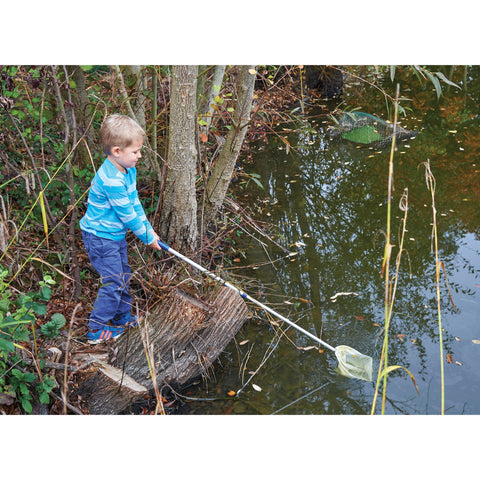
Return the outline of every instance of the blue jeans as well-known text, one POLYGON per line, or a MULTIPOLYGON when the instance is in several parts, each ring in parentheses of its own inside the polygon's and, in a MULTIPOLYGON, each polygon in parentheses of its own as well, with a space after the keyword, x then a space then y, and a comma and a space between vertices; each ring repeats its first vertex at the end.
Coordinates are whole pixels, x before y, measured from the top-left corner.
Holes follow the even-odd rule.
POLYGON ((88 327, 93 330, 100 329, 111 320, 120 319, 130 314, 132 300, 129 291, 131 272, 127 256, 127 243, 125 239, 118 241, 102 238, 82 230, 83 241, 91 263, 100 276, 101 285, 88 322, 88 327))

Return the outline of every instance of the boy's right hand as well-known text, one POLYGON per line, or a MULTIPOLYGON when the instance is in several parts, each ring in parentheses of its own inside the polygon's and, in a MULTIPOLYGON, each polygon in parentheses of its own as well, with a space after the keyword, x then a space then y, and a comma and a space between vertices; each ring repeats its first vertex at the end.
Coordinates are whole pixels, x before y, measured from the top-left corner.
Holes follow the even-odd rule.
POLYGON ((158 242, 160 239, 160 238, 154 231, 153 234, 155 238, 153 242, 149 244, 149 248, 150 247, 155 250, 162 250, 158 242))

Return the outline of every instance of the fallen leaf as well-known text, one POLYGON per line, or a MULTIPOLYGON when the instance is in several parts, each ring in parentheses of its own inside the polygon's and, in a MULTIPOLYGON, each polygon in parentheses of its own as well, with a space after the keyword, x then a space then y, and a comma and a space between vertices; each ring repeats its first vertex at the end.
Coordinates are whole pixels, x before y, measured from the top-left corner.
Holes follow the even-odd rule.
POLYGON ((373 323, 374 326, 379 327, 380 327, 380 325, 376 323, 373 323))
POLYGON ((249 342, 249 339, 247 339, 242 341, 238 344, 241 345, 239 346, 244 345, 249 342))
POLYGON ((14 397, 0 392, 0 405, 11 405, 14 403, 15 399, 14 397))
POLYGON ((474 339, 471 341, 475 344, 480 344, 480 340, 476 339, 474 339))
POLYGON ((227 395, 230 396, 235 396, 236 394, 236 392, 232 390, 231 390, 227 392, 227 395))
POLYGON ((452 363, 453 361, 453 359, 451 355, 449 354, 447 354, 446 357, 448 363, 452 363))
POLYGON ((206 134, 202 133, 201 132, 200 137, 201 141, 204 143, 206 143, 208 140, 208 136, 206 134))
POLYGON ((397 338, 402 339, 407 335, 403 334, 399 334, 398 333, 397 338))
POLYGON ((306 246, 306 244, 302 242, 298 241, 291 245, 292 246, 302 247, 306 246))
POLYGON ((359 294, 355 292, 340 292, 330 297, 331 302, 332 301, 334 301, 340 296, 345 296, 350 295, 359 296, 359 294))
POLYGON ((461 362, 457 361, 455 363, 460 366, 464 366, 463 365, 461 362))
POLYGON ((462 340, 458 337, 455 337, 456 342, 457 341, 461 341, 462 340))
POLYGON ((252 383, 252 388, 257 391, 259 392, 262 391, 261 387, 257 386, 259 385, 253 384, 252 383))

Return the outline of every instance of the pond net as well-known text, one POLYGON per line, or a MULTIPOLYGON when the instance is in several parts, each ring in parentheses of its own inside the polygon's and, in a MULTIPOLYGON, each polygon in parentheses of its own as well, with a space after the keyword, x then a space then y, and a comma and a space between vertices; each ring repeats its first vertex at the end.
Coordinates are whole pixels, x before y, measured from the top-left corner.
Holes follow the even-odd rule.
POLYGON ((404 129, 397 124, 394 130, 394 125, 371 114, 360 112, 345 112, 339 116, 333 117, 335 124, 333 128, 333 134, 344 140, 347 140, 357 144, 379 148, 383 148, 389 145, 392 141, 395 129, 395 133, 396 142, 407 140, 416 136, 418 132, 404 129))

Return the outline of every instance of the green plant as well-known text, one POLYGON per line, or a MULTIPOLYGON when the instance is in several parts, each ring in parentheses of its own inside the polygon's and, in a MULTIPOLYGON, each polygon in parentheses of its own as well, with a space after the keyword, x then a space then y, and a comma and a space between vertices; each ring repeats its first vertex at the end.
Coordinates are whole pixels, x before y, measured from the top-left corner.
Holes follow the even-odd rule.
POLYGON ((54 313, 50 321, 41 326, 41 331, 46 337, 51 338, 55 338, 58 334, 61 329, 65 326, 66 320, 63 315, 59 313, 54 313))
POLYGON ((259 187, 264 190, 264 187, 260 181, 261 176, 259 174, 253 173, 249 173, 241 172, 240 171, 239 176, 245 177, 248 179, 244 182, 244 188, 247 188, 251 180, 259 187))
MULTIPOLYGON (((0 404, 11 404, 16 400, 26 413, 32 413, 32 401, 35 395, 40 403, 49 404, 49 394, 56 385, 54 378, 41 373, 40 366, 43 362, 33 361, 37 368, 36 373, 23 370, 23 361, 17 353, 20 349, 27 350, 20 342, 29 342, 32 331, 35 348, 35 354, 37 354, 37 347, 35 335, 35 328, 36 316, 43 316, 47 314, 46 302, 51 298, 52 286, 56 283, 49 275, 45 275, 43 280, 39 282, 39 291, 26 294, 21 292, 15 299, 8 281, 9 271, 0 266, 0 404)), ((41 327, 41 333, 48 338, 54 338, 65 324, 65 319, 63 315, 57 313, 52 315, 51 319, 41 327)), ((33 353, 26 351, 33 357, 33 353)))
POLYGON ((9 380, 10 392, 15 396, 20 403, 23 409, 28 413, 32 413, 32 403, 31 405, 32 396, 28 388, 28 384, 34 382, 36 378, 35 374, 28 372, 23 372, 16 368, 14 368, 10 371, 9 380))

